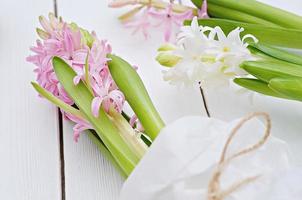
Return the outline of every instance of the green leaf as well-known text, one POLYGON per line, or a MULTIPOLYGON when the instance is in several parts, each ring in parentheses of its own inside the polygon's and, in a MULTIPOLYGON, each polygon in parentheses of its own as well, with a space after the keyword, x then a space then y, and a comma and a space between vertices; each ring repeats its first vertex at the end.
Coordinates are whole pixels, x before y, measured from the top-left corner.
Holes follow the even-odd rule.
POLYGON ((275 91, 270 88, 267 83, 257 79, 245 78, 235 78, 234 81, 237 84, 245 88, 262 94, 275 97, 282 98, 287 98, 286 96, 275 91))
POLYGON ((127 102, 128 102, 145 129, 145 133, 153 140, 157 136, 159 132, 164 126, 164 124, 159 114, 155 108, 141 79, 138 75, 136 71, 131 65, 121 58, 117 56, 113 55, 109 55, 110 60, 108 63, 109 69, 112 76, 119 89, 123 92, 126 98, 127 102))
POLYGON ((302 101, 302 78, 292 78, 288 79, 282 78, 274 78, 276 79, 272 79, 269 83, 269 87, 278 92, 289 97, 291 99, 295 100, 302 101))
POLYGON ((203 1, 204 0, 191 0, 191 1, 199 10, 201 8, 203 1))
POLYGON ((262 60, 276 60, 276 58, 272 57, 269 55, 250 45, 247 47, 248 49, 253 55, 254 56, 262 60))
POLYGON ((53 57, 53 67, 58 79, 68 94, 74 101, 75 103, 84 115, 86 119, 92 124, 98 135, 110 152, 116 161, 123 170, 126 175, 129 175, 139 161, 138 157, 132 152, 120 135, 117 129, 110 120, 104 110, 100 109, 98 118, 94 117, 91 111, 91 104, 93 97, 92 95, 82 81, 78 85, 74 85, 73 78, 77 75, 73 70, 65 61, 58 57, 53 57))
POLYGON ((242 22, 250 23, 255 24, 261 24, 267 26, 278 27, 282 27, 278 25, 269 21, 248 14, 244 12, 240 12, 240 11, 228 8, 213 4, 209 4, 208 7, 208 13, 212 16, 219 16, 218 18, 228 19, 230 20, 234 20, 242 22))
POLYGON ((281 61, 246 61, 242 63, 240 67, 252 75, 263 81, 268 82, 272 79, 278 77, 290 78, 291 77, 302 77, 302 66, 297 65, 281 61))
POLYGON ((302 56, 292 53, 289 52, 272 46, 261 43, 257 42, 259 43, 252 43, 249 45, 257 49, 265 54, 270 56, 276 59, 282 60, 288 62, 295 64, 302 65, 302 56))
MULTIPOLYGON (((208 6, 209 14, 214 17, 223 18, 225 16, 223 12, 217 13, 212 13, 211 11, 213 6, 219 6, 223 8, 231 9, 237 12, 241 12, 246 14, 255 17, 277 24, 283 27, 299 29, 302 30, 302 17, 292 13, 260 2, 255 0, 246 0, 242 1, 234 0, 208 0, 208 6)), ((200 0, 190 0, 200 9, 202 1, 200 0)), ((234 19, 240 22, 241 16, 236 16, 239 17, 234 19)))
MULTIPOLYGON (((254 24, 248 23, 244 23, 236 21, 223 19, 200 19, 198 21, 200 25, 213 27, 220 26, 224 32, 226 34, 238 27, 241 27, 245 29, 242 33, 243 35, 247 34, 251 34, 255 36, 260 42, 264 42, 272 45, 293 48, 302 48, 302 41, 301 39, 302 31, 294 29, 288 29, 282 28, 270 27, 263 25, 254 24)), ((184 22, 186 26, 192 22, 189 20, 184 22)))
POLYGON ((39 94, 48 100, 52 103, 60 108, 66 112, 76 116, 83 119, 84 117, 80 110, 77 109, 69 105, 62 101, 58 98, 56 97, 51 93, 46 90, 38 84, 33 82, 31 82, 32 85, 39 94))

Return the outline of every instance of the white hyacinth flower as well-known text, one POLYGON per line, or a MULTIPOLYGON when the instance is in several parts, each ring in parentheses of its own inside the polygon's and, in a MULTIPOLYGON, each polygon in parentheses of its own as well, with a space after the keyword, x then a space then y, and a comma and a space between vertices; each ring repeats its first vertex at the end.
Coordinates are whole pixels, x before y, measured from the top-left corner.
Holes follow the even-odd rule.
POLYGON ((177 40, 178 38, 176 49, 170 51, 171 54, 180 58, 176 65, 164 72, 164 80, 168 81, 172 84, 189 86, 187 85, 193 85, 201 81, 203 85, 215 85, 223 83, 228 83, 230 79, 236 76, 241 76, 246 74, 246 72, 240 68, 240 64, 244 61, 251 60, 255 60, 255 59, 247 48, 248 44, 244 41, 249 38, 256 42, 258 41, 255 37, 249 34, 242 37, 242 40, 239 34, 245 30, 239 27, 233 30, 226 36, 220 27, 215 27, 215 28, 199 26, 197 18, 194 17, 190 26, 185 26, 181 27, 181 31, 178 35, 177 40))

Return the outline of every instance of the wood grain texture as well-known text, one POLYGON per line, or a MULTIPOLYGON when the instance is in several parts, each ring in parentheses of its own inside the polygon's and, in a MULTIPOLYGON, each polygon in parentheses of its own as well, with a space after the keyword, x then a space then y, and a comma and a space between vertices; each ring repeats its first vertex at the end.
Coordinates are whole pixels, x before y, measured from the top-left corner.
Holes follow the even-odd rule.
POLYGON ((92 143, 87 135, 82 134, 77 144, 73 140, 73 136, 72 129, 73 123, 64 121, 64 141, 65 163, 65 179, 66 199, 69 200, 116 200, 118 197, 120 189, 122 185, 123 179, 113 166, 105 159, 97 148, 95 144, 92 143))
POLYGON ((38 16, 43 13, 46 14, 53 9, 53 4, 52 0, 43 1, 37 0, 15 1, 0 1, 0 66, 1 70, 0 87, 1 92, 0 105, 0 157, 1 161, 0 168, 0 199, 7 200, 35 200, 39 199, 50 200, 58 200, 60 196, 60 184, 57 121, 56 108, 49 103, 42 99, 38 98, 37 94, 31 86, 30 81, 35 80, 35 76, 33 72, 34 66, 26 62, 25 58, 29 53, 29 46, 34 44, 37 37, 35 33, 35 29, 38 25, 38 16))
MULTIPOLYGON (((139 66, 139 72, 157 108, 167 123, 186 115, 205 115, 202 105, 198 89, 179 89, 169 85, 162 80, 162 67, 158 65, 154 59, 156 55, 156 50, 163 41, 162 34, 157 31, 151 32, 152 38, 146 41, 141 35, 131 36, 131 30, 124 29, 117 19, 117 16, 123 13, 123 9, 114 10, 107 7, 108 1, 100 0, 75 1, 71 0, 58 0, 58 13, 67 21, 74 21, 79 25, 89 30, 95 30, 100 38, 109 40, 113 47, 113 52, 121 56, 130 62, 139 66)), ((82 135, 78 144, 74 143, 72 139, 72 124, 68 122, 64 122, 64 140, 66 187, 66 200, 78 200, 82 199, 93 200, 99 199, 110 200, 118 199, 118 194, 123 181, 116 171, 102 156, 86 135, 82 135)), ((229 120, 240 117, 252 111, 266 111, 272 116, 273 122, 273 134, 289 142, 291 150, 293 150, 297 164, 302 165, 302 159, 300 155, 302 139, 301 131, 302 127, 300 120, 302 116, 302 108, 301 103, 256 95, 253 102, 251 102, 248 94, 238 95, 237 89, 227 87, 213 90, 206 90, 210 111, 214 117, 229 120)), ((281 7, 285 6, 289 10, 299 12, 299 0, 290 0, 294 3, 282 3, 281 1, 263 0, 268 3, 281 7)))

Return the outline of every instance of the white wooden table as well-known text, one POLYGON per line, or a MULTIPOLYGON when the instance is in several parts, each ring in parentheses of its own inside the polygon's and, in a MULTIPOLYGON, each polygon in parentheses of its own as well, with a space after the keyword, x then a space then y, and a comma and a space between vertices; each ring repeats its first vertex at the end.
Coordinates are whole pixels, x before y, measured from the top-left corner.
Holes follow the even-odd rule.
MULTIPOLYGON (((112 166, 103 158, 101 154, 84 134, 76 145, 72 139, 72 123, 63 121, 63 137, 59 135, 59 122, 56 108, 44 100, 40 99, 30 85, 30 81, 35 79, 32 71, 34 66, 26 62, 25 58, 29 53, 28 47, 34 44, 36 38, 35 29, 38 25, 38 15, 54 12, 54 0, 2 0, 0 4, 0 67, 1 71, 0 86, 0 187, 0 200, 57 200, 61 199, 74 200, 117 200, 123 180, 112 166)), ((101 38, 109 40, 115 53, 120 55, 129 61, 140 66, 139 72, 144 81, 155 104, 164 119, 167 123, 185 115, 205 114, 201 106, 201 101, 198 90, 179 90, 169 85, 162 80, 161 73, 162 68, 155 61, 156 50, 162 41, 160 33, 154 33, 152 39, 146 41, 140 36, 131 36, 130 31, 123 28, 117 20, 117 16, 123 11, 106 8, 108 1, 100 0, 58 0, 57 5, 58 13, 67 21, 73 21, 90 30, 95 30, 101 38)), ((207 91, 208 95, 209 106, 213 116, 227 120, 239 117, 251 111, 266 111, 271 114, 273 122, 273 133, 288 142, 298 165, 302 167, 302 103, 295 102, 256 95, 254 102, 250 103, 247 96, 240 96, 230 89, 222 89, 217 91, 207 91)), ((261 0, 297 13, 302 14, 302 0, 261 0)))

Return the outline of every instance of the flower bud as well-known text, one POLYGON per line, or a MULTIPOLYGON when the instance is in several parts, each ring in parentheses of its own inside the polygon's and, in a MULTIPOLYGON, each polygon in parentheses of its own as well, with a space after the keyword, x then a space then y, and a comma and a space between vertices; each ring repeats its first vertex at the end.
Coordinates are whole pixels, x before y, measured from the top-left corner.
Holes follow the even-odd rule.
POLYGON ((39 37, 44 40, 49 39, 50 35, 50 34, 46 32, 39 28, 36 28, 36 31, 39 37))
POLYGON ((161 52, 157 55, 156 60, 163 66, 168 67, 172 67, 178 63, 181 59, 181 57, 176 56, 172 54, 165 52, 161 52))
POLYGON ((162 51, 171 51, 177 49, 177 47, 171 44, 167 43, 165 44, 164 44, 157 49, 157 51, 161 52, 162 51))

